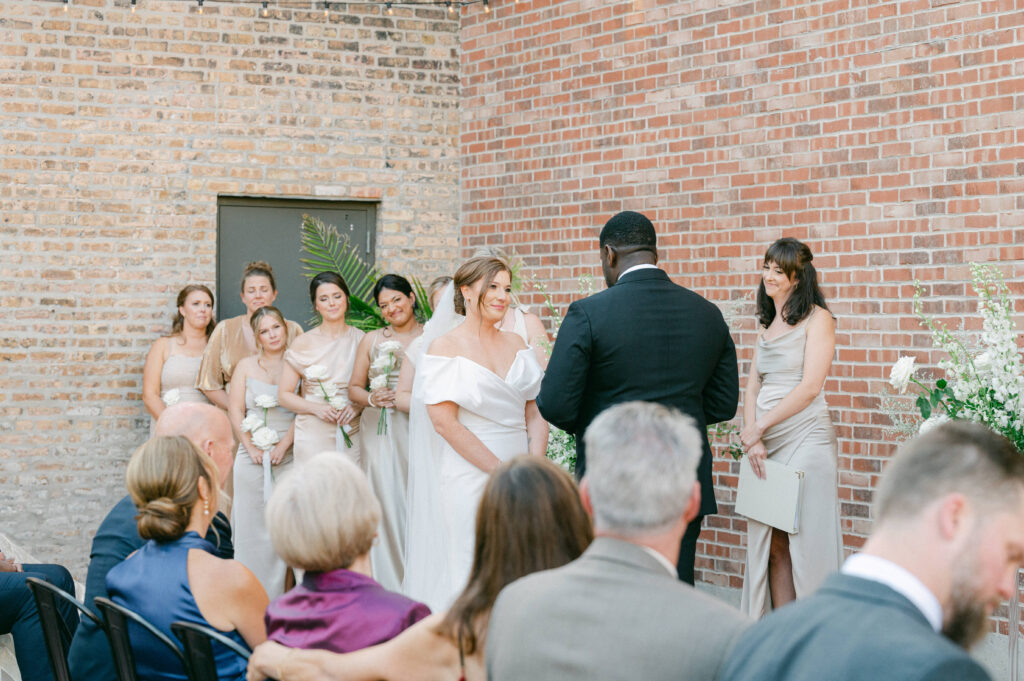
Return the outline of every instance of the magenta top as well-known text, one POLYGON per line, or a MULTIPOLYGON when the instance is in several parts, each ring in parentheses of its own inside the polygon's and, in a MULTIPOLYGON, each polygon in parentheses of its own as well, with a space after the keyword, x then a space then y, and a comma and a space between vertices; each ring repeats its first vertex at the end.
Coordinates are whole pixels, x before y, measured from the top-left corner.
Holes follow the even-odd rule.
POLYGON ((324 573, 306 572, 302 584, 269 603, 265 617, 268 638, 285 646, 303 649, 320 649, 341 653, 357 650, 387 641, 430 614, 428 606, 387 590, 370 577, 344 568, 324 573))

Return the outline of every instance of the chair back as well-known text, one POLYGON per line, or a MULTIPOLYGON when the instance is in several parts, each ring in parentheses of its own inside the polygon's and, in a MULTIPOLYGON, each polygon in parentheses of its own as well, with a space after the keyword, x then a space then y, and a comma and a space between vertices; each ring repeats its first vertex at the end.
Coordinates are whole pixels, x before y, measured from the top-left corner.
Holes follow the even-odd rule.
POLYGON ((184 645, 186 670, 190 681, 218 681, 218 672, 212 642, 216 641, 247 661, 250 656, 250 651, 222 633, 210 627, 190 622, 178 621, 171 624, 171 630, 184 645))
POLYGON ((68 652, 73 634, 68 628, 58 609, 58 598, 71 604, 99 625, 100 621, 98 617, 72 595, 45 580, 29 576, 25 581, 33 595, 39 615, 48 656, 55 681, 71 681, 67 659, 68 652))
POLYGON ((104 616, 103 628, 109 641, 118 681, 138 681, 138 677, 135 659, 129 635, 129 621, 133 622, 141 627, 171 650, 184 666, 185 661, 181 650, 169 637, 140 615, 106 598, 96 596, 94 603, 104 616))

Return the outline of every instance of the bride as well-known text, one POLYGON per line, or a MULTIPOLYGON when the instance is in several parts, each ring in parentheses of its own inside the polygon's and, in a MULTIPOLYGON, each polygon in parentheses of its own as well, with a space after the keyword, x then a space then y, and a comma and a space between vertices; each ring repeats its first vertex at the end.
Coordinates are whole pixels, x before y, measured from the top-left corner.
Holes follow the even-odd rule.
POLYGON ((410 597, 428 604, 434 612, 445 611, 467 582, 473 561, 474 529, 478 503, 490 472, 503 461, 524 453, 544 455, 549 430, 534 402, 543 374, 534 354, 518 335, 496 329, 511 302, 510 272, 501 259, 479 256, 463 263, 446 289, 417 349, 409 348, 415 371, 410 408, 410 468, 406 570, 402 590, 410 597))

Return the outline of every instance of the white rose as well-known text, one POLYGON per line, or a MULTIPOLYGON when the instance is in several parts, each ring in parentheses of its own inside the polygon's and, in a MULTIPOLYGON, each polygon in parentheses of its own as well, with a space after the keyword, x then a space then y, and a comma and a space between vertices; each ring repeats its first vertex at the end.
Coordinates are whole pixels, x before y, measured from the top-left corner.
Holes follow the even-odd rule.
POLYGON ((402 348, 401 344, 397 341, 391 340, 393 341, 385 341, 379 344, 378 347, 382 353, 396 353, 400 352, 402 348))
POLYGON ((911 356, 899 358, 892 368, 889 381, 891 386, 901 393, 905 393, 914 372, 915 358, 911 356))
POLYGON ((261 394, 254 397, 254 402, 257 407, 267 409, 279 406, 275 395, 269 394, 261 394))
POLYGON ((251 413, 244 418, 240 425, 241 430, 244 432, 250 432, 262 426, 263 422, 263 417, 256 413, 251 413))
POLYGON ((335 396, 338 392, 338 387, 332 382, 327 381, 321 383, 321 387, 323 392, 330 398, 335 396))
POLYGON ((950 418, 944 414, 936 414, 921 423, 918 432, 919 435, 923 434, 937 426, 950 421, 950 418))
POLYGON ((174 388, 163 393, 162 400, 167 407, 177 404, 181 400, 180 389, 174 388))
POLYGON ((387 387, 388 380, 387 376, 382 374, 375 377, 370 381, 370 390, 375 391, 387 387))
POLYGON ((308 367, 305 372, 305 378, 310 381, 322 381, 327 379, 329 374, 327 368, 321 365, 315 364, 308 367))
POLYGON ((375 359, 371 365, 372 370, 382 373, 389 373, 392 368, 392 360, 390 355, 382 355, 375 359))
POLYGON ((339 395, 334 395, 329 398, 328 403, 332 409, 340 410, 347 406, 349 403, 348 399, 343 396, 339 395))
POLYGON ((258 448, 265 451, 270 449, 279 441, 279 437, 276 431, 268 427, 260 427, 253 432, 252 437, 253 444, 258 448))

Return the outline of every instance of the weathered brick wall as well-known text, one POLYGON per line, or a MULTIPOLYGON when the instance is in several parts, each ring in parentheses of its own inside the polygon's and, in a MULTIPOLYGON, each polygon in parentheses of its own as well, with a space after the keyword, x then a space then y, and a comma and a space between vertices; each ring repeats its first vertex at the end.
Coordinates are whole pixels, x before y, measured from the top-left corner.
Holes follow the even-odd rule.
POLYGON ((428 276, 448 269, 459 240, 458 171, 458 21, 440 7, 398 8, 389 16, 381 6, 333 4, 332 13, 276 7, 263 19, 258 4, 207 3, 201 16, 194 4, 175 0, 141 0, 132 15, 125 0, 74 0, 66 13, 61 3, 42 0, 0 0, 0 225, 0 339, 0 529, 42 559, 63 561, 83 576, 91 533, 112 503, 123 494, 123 468, 129 454, 149 433, 140 398, 142 362, 151 341, 168 330, 173 295, 185 282, 214 282, 217 194, 378 200, 378 261, 387 268, 428 276))
MULTIPOLYGON (((562 306, 573 297, 579 273, 598 273, 596 236, 606 218, 623 209, 649 214, 659 231, 663 266, 675 280, 717 302, 731 321, 745 379, 754 339, 753 296, 765 247, 778 236, 795 236, 809 243, 838 323, 837 357, 825 390, 841 440, 840 469, 843 532, 847 551, 860 546, 870 527, 869 507, 880 470, 894 449, 878 407, 892 361, 908 351, 933 364, 938 359, 912 313, 913 280, 922 280, 933 311, 956 324, 975 310, 967 262, 995 262, 1021 293, 1024 194, 1024 1, 933 0, 851 1, 790 0, 532 0, 500 3, 490 14, 467 9, 462 25, 462 187, 464 248, 502 243, 523 257, 526 272, 550 284, 562 306)), ((731 514, 737 466, 721 456, 716 463, 722 515, 710 520, 698 566, 703 581, 738 588, 745 558, 745 522, 731 514)))

